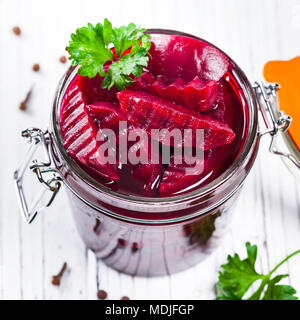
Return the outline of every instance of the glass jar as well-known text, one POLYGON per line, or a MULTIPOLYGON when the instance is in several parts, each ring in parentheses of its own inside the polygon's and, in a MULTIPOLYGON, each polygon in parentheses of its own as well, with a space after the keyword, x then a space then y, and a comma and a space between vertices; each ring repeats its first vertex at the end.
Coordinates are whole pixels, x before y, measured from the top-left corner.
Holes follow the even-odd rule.
MULTIPOLYGON (((232 209, 243 183, 255 160, 261 136, 270 132, 275 139, 277 132, 287 129, 290 121, 289 117, 272 109, 271 96, 276 104, 276 85, 265 86, 257 83, 253 88, 242 70, 228 57, 234 66, 233 71, 237 88, 240 92, 243 103, 246 122, 241 150, 232 164, 220 176, 210 183, 194 191, 181 195, 165 198, 152 198, 128 195, 115 192, 96 181, 90 176, 69 156, 64 148, 59 119, 62 100, 67 89, 77 72, 77 68, 71 67, 65 74, 59 84, 55 96, 49 129, 46 133, 34 127, 23 131, 23 136, 28 137, 32 144, 29 154, 21 168, 15 172, 16 189, 21 210, 26 221, 31 223, 39 210, 39 198, 29 210, 23 191, 23 175, 28 166, 37 176, 39 180, 50 193, 50 199, 45 206, 50 206, 62 183, 66 188, 76 225, 83 240, 90 249, 109 266, 124 273, 143 276, 158 276, 178 272, 194 265, 209 255, 222 240, 230 225, 232 209), (43 163, 35 160, 29 165, 35 151, 42 144, 47 158, 43 163), (259 131, 258 125, 259 109, 261 109, 266 126, 266 131, 259 131), (270 128, 270 118, 273 122, 270 128)), ((157 30, 151 29, 148 33, 165 34, 176 34, 190 37, 203 41, 202 39, 183 33, 167 30, 157 30)))

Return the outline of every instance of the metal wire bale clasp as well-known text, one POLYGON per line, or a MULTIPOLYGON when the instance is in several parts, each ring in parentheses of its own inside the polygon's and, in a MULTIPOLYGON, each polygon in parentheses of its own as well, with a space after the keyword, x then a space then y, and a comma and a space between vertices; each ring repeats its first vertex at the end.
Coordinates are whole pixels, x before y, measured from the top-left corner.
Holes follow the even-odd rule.
POLYGON ((266 128, 264 131, 259 132, 260 137, 270 133, 271 138, 271 142, 269 148, 270 152, 288 159, 293 162, 293 164, 300 169, 299 163, 291 153, 282 151, 277 149, 276 144, 276 140, 280 133, 285 133, 288 129, 292 121, 292 117, 288 115, 283 111, 279 111, 277 92, 280 87, 280 85, 276 83, 267 83, 255 82, 253 86, 255 91, 262 117, 266 128))
POLYGON ((28 139, 30 146, 29 150, 24 160, 19 168, 14 173, 14 177, 17 196, 19 208, 26 223, 31 223, 34 219, 39 211, 50 206, 57 194, 61 186, 62 180, 55 167, 51 167, 51 159, 48 148, 49 142, 49 134, 37 128, 29 128, 21 132, 22 136, 28 139), (23 183, 24 175, 27 169, 29 169, 36 174, 38 181, 45 187, 37 194, 33 203, 29 206, 24 192, 23 183), (40 146, 43 148, 45 159, 42 163, 33 158, 37 150, 40 146), (44 195, 46 191, 51 191, 50 198, 45 204, 41 204, 44 195))

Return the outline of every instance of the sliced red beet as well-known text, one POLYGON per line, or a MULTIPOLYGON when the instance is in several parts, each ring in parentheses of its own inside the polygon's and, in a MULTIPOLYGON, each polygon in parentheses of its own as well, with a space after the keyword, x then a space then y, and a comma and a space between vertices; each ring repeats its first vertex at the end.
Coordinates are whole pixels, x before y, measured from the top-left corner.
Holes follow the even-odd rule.
POLYGON ((173 155, 170 160, 170 163, 164 172, 159 187, 159 191, 161 195, 165 196, 169 196, 177 192, 182 191, 187 191, 192 188, 197 184, 197 188, 203 183, 207 181, 213 173, 211 171, 212 169, 217 170, 216 166, 217 164, 214 150, 209 150, 204 153, 204 158, 196 158, 196 160, 193 164, 187 163, 182 155, 177 156, 173 155), (180 159, 181 163, 176 163, 174 159, 180 159))
POLYGON ((235 126, 234 119, 232 116, 234 112, 232 108, 232 104, 233 98, 228 90, 228 87, 226 86, 226 82, 222 81, 219 84, 218 97, 215 105, 213 109, 207 111, 205 114, 206 115, 218 121, 225 123, 229 126, 233 128, 235 126))
POLYGON ((185 82, 183 79, 179 78, 172 82, 168 85, 166 80, 160 78, 152 84, 153 89, 157 94, 160 97, 177 104, 182 105, 189 109, 193 109, 197 111, 206 111, 214 107, 218 94, 218 85, 216 81, 210 80, 209 82, 201 81, 197 75, 193 80, 189 82, 185 82))
MULTIPOLYGON (((226 125, 211 118, 201 114, 174 104, 167 101, 144 92, 138 92, 128 90, 122 91, 117 94, 120 103, 121 109, 126 115, 128 120, 134 125, 145 130, 151 136, 151 129, 165 129, 169 132, 174 129, 179 129, 183 137, 184 129, 192 129, 192 141, 186 142, 183 138, 177 146, 183 145, 187 147, 196 146, 196 130, 200 129, 204 130, 204 143, 201 145, 197 145, 197 147, 207 150, 224 144, 231 143, 235 136, 234 132, 226 125)), ((174 145, 174 141, 170 140, 166 135, 161 135, 157 138, 162 143, 166 145, 174 145)))
POLYGON ((186 107, 192 108, 198 111, 206 111, 212 108, 216 101, 218 94, 218 86, 216 81, 210 80, 207 84, 200 80, 197 75, 192 81, 185 85, 183 92, 183 100, 186 107))
MULTIPOLYGON (((108 102, 99 101, 87 106, 87 110, 88 110, 91 116, 97 119, 97 124, 100 130, 108 128, 114 130, 117 135, 117 151, 118 149, 118 143, 119 121, 128 121, 124 113, 117 107, 113 104, 108 102)), ((153 185, 158 179, 162 172, 162 168, 160 156, 158 154, 159 163, 151 163, 151 144, 150 139, 146 138, 149 144, 140 144, 139 152, 147 152, 148 158, 148 163, 139 163, 134 165, 129 163, 132 175, 137 178, 144 182, 144 191, 150 191, 153 185)), ((127 122, 127 128, 126 132, 122 132, 122 134, 128 134, 130 130, 134 130, 133 125, 127 122)), ((128 142, 128 149, 131 150, 130 147, 134 145, 134 142, 128 142)))
POLYGON ((147 192, 153 190, 158 182, 160 177, 162 173, 162 166, 158 164, 153 164, 149 163, 151 164, 139 164, 135 165, 132 169, 132 175, 137 178, 143 181, 144 181, 144 190, 147 192))
POLYGON ((79 75, 78 78, 78 84, 79 88, 82 93, 84 101, 87 104, 91 104, 95 102, 100 101, 117 102, 116 98, 116 94, 117 90, 115 86, 110 89, 111 90, 102 89, 101 86, 103 79, 98 73, 94 78, 83 77, 79 75))
POLYGON ((160 76, 156 79, 152 73, 148 72, 143 72, 141 75, 127 90, 131 90, 147 92, 158 96, 171 102, 184 106, 189 109, 193 109, 197 111, 206 111, 214 107, 218 94, 218 86, 217 82, 213 80, 207 81, 200 80, 197 75, 192 81, 188 82, 184 81, 182 78, 178 78, 170 83, 168 79, 160 76))
POLYGON ((76 83, 73 87, 65 98, 63 111, 61 117, 61 128, 65 147, 69 155, 77 160, 80 164, 86 168, 90 168, 93 173, 109 180, 116 181, 120 179, 115 165, 110 164, 106 164, 101 161, 101 155, 98 150, 100 142, 97 142, 97 130, 94 125, 92 119, 87 111, 82 95, 76 83))
POLYGON ((226 123, 226 118, 225 120, 226 112, 226 106, 224 102, 225 101, 221 99, 219 100, 218 100, 215 107, 204 114, 214 119, 223 123, 226 123))
POLYGON ((200 40, 178 35, 166 35, 162 36, 158 34, 156 35, 151 35, 152 41, 153 41, 150 50, 151 58, 148 65, 148 69, 156 76, 161 75, 165 76, 170 79, 182 78, 185 81, 190 81, 197 76, 202 80, 207 81, 212 80, 219 81, 226 72, 232 69, 232 65, 227 56, 210 44, 200 40))
POLYGON ((119 107, 112 103, 104 101, 99 101, 94 103, 87 106, 87 109, 92 117, 96 118, 99 122, 100 129, 101 128, 103 128, 118 129, 120 120, 121 121, 127 121, 125 114, 121 111, 119 107))
POLYGON ((185 81, 180 78, 178 78, 174 81, 169 84, 167 80, 161 77, 160 77, 151 85, 158 96, 169 101, 173 102, 173 101, 179 104, 183 104, 183 90, 186 83, 185 81))
POLYGON ((148 141, 147 145, 142 143, 140 147, 141 152, 147 152, 148 158, 148 163, 139 163, 135 165, 129 164, 131 168, 131 172, 133 176, 143 181, 144 183, 144 190, 147 192, 153 190, 153 189, 158 183, 163 169, 162 164, 161 157, 159 153, 155 155, 156 156, 158 161, 155 161, 157 159, 152 159, 153 161, 151 161, 151 140, 149 138, 148 141))
POLYGON ((94 126, 96 126, 100 135, 101 132, 105 136, 104 129, 110 129, 114 131, 116 140, 114 152, 116 156, 116 161, 119 165, 119 142, 120 136, 127 136, 128 131, 131 127, 130 123, 128 129, 128 124, 127 119, 125 115, 116 104, 111 103, 104 101, 99 101, 94 103, 87 106, 87 109, 92 118, 94 122, 94 126), (119 126, 121 121, 123 121, 127 123, 126 129, 122 131, 119 130, 119 126))
POLYGON ((154 75, 149 72, 143 72, 140 77, 136 78, 134 83, 130 85, 128 89, 132 90, 141 91, 145 91, 149 93, 153 93, 153 90, 152 85, 155 81, 156 79, 154 75))

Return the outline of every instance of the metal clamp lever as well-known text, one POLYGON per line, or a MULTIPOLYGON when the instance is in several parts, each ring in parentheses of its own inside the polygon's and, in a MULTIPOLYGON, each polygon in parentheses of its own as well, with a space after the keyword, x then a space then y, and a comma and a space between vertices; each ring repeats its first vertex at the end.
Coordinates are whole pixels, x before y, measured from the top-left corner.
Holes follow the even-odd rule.
POLYGON ((285 133, 288 129, 292 121, 292 118, 284 113, 284 111, 279 111, 277 92, 280 87, 278 83, 267 83, 255 82, 253 86, 257 97, 262 117, 266 127, 264 131, 259 132, 259 135, 262 136, 269 134, 271 135, 271 142, 269 147, 269 151, 274 154, 281 156, 290 160, 294 165, 300 169, 300 165, 293 155, 289 152, 285 152, 277 149, 276 144, 276 140, 280 133, 285 133))
POLYGON ((61 182, 62 180, 59 174, 55 168, 51 167, 51 160, 48 148, 49 140, 48 132, 43 132, 37 128, 29 128, 21 132, 22 136, 28 139, 30 146, 29 151, 20 167, 14 173, 14 177, 18 202, 19 208, 26 223, 31 223, 34 219, 39 211, 51 205, 61 186, 61 182), (28 168, 35 173, 39 181, 45 188, 38 194, 30 207, 28 206, 23 187, 23 178, 25 173, 28 168), (45 162, 39 162, 32 158, 40 145, 43 147, 45 158, 45 162), (50 199, 43 205, 41 205, 41 201, 44 195, 47 190, 51 192, 50 199), (32 160, 32 163, 29 167, 29 165, 32 160))

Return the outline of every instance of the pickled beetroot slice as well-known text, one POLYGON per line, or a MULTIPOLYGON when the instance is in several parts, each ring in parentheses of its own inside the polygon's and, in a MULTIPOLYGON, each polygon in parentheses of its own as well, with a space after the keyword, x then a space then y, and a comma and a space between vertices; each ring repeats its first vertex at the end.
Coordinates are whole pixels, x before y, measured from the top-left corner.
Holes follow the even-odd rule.
POLYGON ((200 181, 203 176, 201 173, 197 174, 197 172, 189 174, 188 175, 186 169, 193 169, 193 167, 198 167, 204 166, 204 160, 197 160, 194 166, 192 165, 188 165, 185 163, 179 164, 175 164, 175 156, 173 155, 170 163, 164 173, 159 187, 159 191, 161 195, 170 195, 174 193, 189 187, 196 183, 198 181, 200 181))
POLYGON ((216 101, 218 94, 218 86, 216 81, 212 80, 206 83, 202 81, 196 76, 192 81, 185 85, 183 92, 183 100, 186 107, 193 108, 198 111, 206 111, 212 108, 216 101))
MULTIPOLYGON (((196 146, 196 135, 196 129, 204 129, 204 144, 196 147, 202 148, 206 150, 215 147, 232 142, 235 136, 234 132, 226 125, 201 114, 171 103, 162 99, 149 94, 148 93, 126 90, 118 93, 117 96, 120 102, 121 109, 126 115, 128 120, 140 128, 144 129, 150 135, 152 129, 166 129, 170 131, 173 129, 180 129, 183 137, 184 129, 192 129, 192 143, 189 143, 182 141, 182 145, 187 147, 196 146)), ((174 141, 165 138, 165 136, 161 136, 158 138, 161 143, 168 145, 174 145, 174 141)))
POLYGON ((144 189, 146 192, 150 191, 154 189, 157 182, 158 182, 162 172, 162 166, 158 164, 154 164, 148 163, 150 164, 138 164, 132 168, 132 175, 137 178, 142 180, 144 183, 144 189))
POLYGON ((136 78, 134 83, 130 85, 128 89, 132 90, 141 91, 145 91, 149 93, 153 93, 153 90, 152 85, 156 80, 155 76, 152 73, 148 72, 143 72, 140 77, 136 78))
POLYGON ((185 81, 180 78, 178 78, 170 84, 168 85, 167 79, 160 77, 152 84, 152 87, 158 96, 167 100, 173 102, 173 101, 179 104, 183 104, 183 90, 186 83, 185 81))
POLYGON ((173 155, 170 160, 170 163, 164 172, 159 186, 159 190, 160 194, 164 196, 168 196, 180 191, 187 191, 187 189, 192 187, 196 185, 194 184, 200 185, 208 179, 213 177, 211 177, 210 169, 214 167, 214 170, 217 171, 217 167, 218 165, 215 159, 216 154, 214 150, 209 150, 205 152, 205 153, 203 158, 196 158, 196 161, 193 163, 187 163, 182 155, 173 155), (175 162, 176 157, 181 159, 181 163, 175 162))
MULTIPOLYGON (((118 157, 119 153, 118 149, 120 136, 127 136, 130 125, 124 130, 120 132, 119 129, 120 121, 123 121, 127 122, 127 119, 125 115, 115 103, 111 103, 103 101, 99 101, 89 105, 86 107, 88 111, 94 122, 94 125, 97 129, 100 135, 102 133, 105 138, 105 133, 102 129, 110 129, 114 131, 116 139, 114 152, 116 156, 116 163, 119 164, 119 159, 118 157)), ((113 144, 112 147, 114 148, 113 144)))
POLYGON ((206 115, 216 120, 226 124, 230 127, 235 128, 237 128, 238 123, 235 123, 235 118, 232 116, 236 116, 236 112, 234 111, 233 104, 235 97, 232 97, 231 93, 228 89, 228 84, 226 84, 226 80, 222 79, 218 85, 218 97, 215 105, 213 109, 208 110, 205 114, 206 115))
MULTIPOLYGON (((118 135, 119 129, 119 125, 120 121, 127 121, 125 114, 114 104, 107 102, 103 101, 99 101, 87 106, 87 110, 91 116, 97 119, 97 124, 100 130, 102 128, 106 128, 113 129, 117 134, 117 142, 119 137, 118 135)), ((142 140, 140 145, 139 152, 147 152, 148 158, 148 163, 139 163, 135 165, 129 164, 131 170, 131 174, 135 177, 143 181, 144 185, 144 190, 148 191, 152 190, 153 185, 158 179, 162 172, 162 168, 160 156, 158 154, 159 163, 151 163, 151 144, 150 139, 147 139, 149 143, 145 144, 142 140)), ((131 123, 127 123, 127 128, 126 132, 122 132, 122 134, 127 134, 131 130, 135 130, 131 123)), ((128 142, 129 153, 130 152, 130 148, 135 142, 128 142)))
POLYGON ((161 78, 152 84, 153 89, 160 97, 168 100, 175 103, 184 105, 186 108, 193 109, 197 111, 206 111, 214 107, 218 94, 218 85, 216 81, 212 80, 208 82, 201 81, 197 75, 192 81, 186 82, 180 78, 178 78, 168 86, 166 80, 161 78))
POLYGON ((87 104, 91 104, 98 101, 105 101, 112 102, 116 101, 116 94, 117 90, 116 87, 112 87, 111 90, 102 89, 101 87, 103 79, 98 73, 94 78, 82 77, 84 76, 78 75, 78 86, 80 91, 81 91, 83 99, 86 105, 87 104))
POLYGON ((143 72, 139 78, 128 88, 129 90, 142 91, 150 93, 158 96, 171 102, 174 102, 180 105, 184 105, 186 108, 193 109, 197 111, 206 111, 214 107, 218 94, 218 86, 217 82, 213 80, 209 81, 201 81, 197 75, 191 82, 185 82, 181 77, 170 83, 166 77, 159 77, 156 79, 154 75, 149 72, 143 72))
POLYGON ((94 103, 87 106, 87 109, 90 115, 98 120, 100 129, 101 128, 103 128, 118 129, 120 120, 121 121, 127 121, 127 119, 125 115, 116 104, 104 101, 99 101, 94 103))
POLYGON ((152 159, 154 161, 151 161, 151 140, 149 138, 148 141, 147 145, 143 144, 143 142, 141 142, 142 144, 140 148, 141 152, 147 152, 148 158, 148 163, 141 163, 134 165, 130 165, 131 167, 131 172, 133 176, 143 181, 144 183, 144 190, 147 192, 153 190, 159 181, 161 176, 163 167, 162 168, 162 163, 160 154, 154 155, 156 156, 159 163, 154 163, 156 159, 152 159))
POLYGON ((149 51, 152 57, 149 61, 148 66, 149 71, 156 75, 162 75, 172 79, 181 78, 186 81, 190 81, 198 75, 201 80, 208 81, 212 80, 219 81, 226 72, 232 69, 232 64, 229 60, 226 55, 216 48, 206 42, 184 36, 176 35, 166 35, 162 36, 158 34, 151 36, 153 42, 149 51))
POLYGON ((76 83, 69 93, 65 98, 63 111, 61 117, 61 128, 65 147, 69 155, 77 160, 81 165, 90 170, 95 174, 110 180, 116 181, 120 179, 115 166, 110 164, 104 164, 98 151, 99 144, 96 139, 97 131, 90 116, 87 111, 82 95, 76 83))

